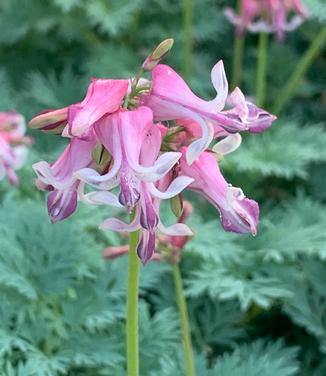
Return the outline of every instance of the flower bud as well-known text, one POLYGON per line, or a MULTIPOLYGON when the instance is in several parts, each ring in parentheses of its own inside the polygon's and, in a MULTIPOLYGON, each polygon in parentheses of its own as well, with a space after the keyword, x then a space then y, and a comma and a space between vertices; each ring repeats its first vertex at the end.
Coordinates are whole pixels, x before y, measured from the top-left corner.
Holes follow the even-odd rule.
POLYGON ((68 107, 57 110, 48 110, 44 111, 33 118, 29 123, 29 127, 35 129, 40 129, 47 132, 60 134, 67 123, 67 117, 68 107))
POLYGON ((142 67, 145 71, 150 71, 159 63, 161 59, 165 57, 172 48, 174 41, 171 37, 161 42, 155 49, 146 59, 143 64, 142 67))
POLYGON ((170 206, 173 213, 176 217, 180 217, 182 215, 183 209, 183 199, 181 194, 180 194, 176 196, 175 196, 170 199, 170 206))

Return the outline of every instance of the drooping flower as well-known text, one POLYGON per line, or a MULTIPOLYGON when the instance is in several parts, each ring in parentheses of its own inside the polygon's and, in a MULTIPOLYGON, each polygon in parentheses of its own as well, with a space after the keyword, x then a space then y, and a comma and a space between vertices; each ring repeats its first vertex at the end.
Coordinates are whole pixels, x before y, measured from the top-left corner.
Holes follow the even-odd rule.
MULTIPOLYGON (((100 228, 123 232, 139 231, 137 253, 144 264, 153 257, 158 235, 161 242, 176 250, 180 248, 192 233, 182 218, 170 227, 164 227, 160 218, 160 205, 162 200, 171 200, 172 211, 178 217, 182 199, 181 194, 187 187, 202 194, 220 210, 223 226, 227 231, 255 233, 259 214, 258 205, 244 196, 240 188, 231 188, 221 175, 216 160, 221 160, 223 156, 235 150, 241 143, 240 131, 261 132, 270 127, 275 117, 246 100, 240 89, 236 88, 229 97, 228 85, 222 61, 218 62, 212 69, 212 81, 217 94, 213 100, 205 101, 194 94, 180 76, 168 66, 158 64, 160 60, 170 49, 173 41, 169 40, 161 43, 145 61, 135 78, 128 80, 117 80, 95 79, 91 82, 84 100, 61 109, 45 111, 31 120, 30 126, 70 138, 70 143, 59 159, 51 165, 43 161, 33 165, 38 177, 36 186, 50 192, 48 198, 48 209, 51 220, 55 222, 66 218, 75 211, 78 199, 90 205, 107 205, 126 209, 132 218, 131 223, 125 223, 116 218, 107 218, 100 228), (152 82, 142 78, 141 73, 145 70, 152 71, 152 82), (212 139, 218 139, 213 149, 209 149, 212 139), (94 188, 91 192, 86 186, 94 188)), ((115 254, 125 252, 126 248, 116 250, 115 254)))
POLYGON ((32 139, 24 134, 26 129, 23 116, 15 112, 2 112, 0 115, 0 180, 7 176, 10 183, 16 185, 20 182, 15 172, 17 170, 23 166, 26 160, 28 152, 27 146, 32 143, 32 139))
POLYGON ((137 250, 140 257, 144 263, 152 256, 155 246, 155 232, 157 228, 164 232, 174 232, 175 228, 165 231, 160 221, 155 198, 161 199, 170 198, 178 194, 193 181, 190 177, 181 176, 172 181, 164 193, 158 190, 154 183, 165 177, 182 155, 178 152, 168 152, 160 155, 161 139, 161 134, 157 126, 153 124, 153 116, 151 110, 146 107, 140 107, 133 111, 122 109, 98 121, 93 127, 98 140, 108 151, 114 160, 108 172, 102 175, 93 169, 88 168, 79 170, 75 175, 78 179, 100 190, 86 195, 86 200, 89 202, 94 200, 111 205, 123 206, 130 212, 135 211, 135 218, 131 224, 126 224, 114 218, 105 221, 101 228, 111 229, 115 231, 128 232, 142 229, 137 250), (120 192, 118 197, 107 191, 119 185, 120 192), (105 200, 103 194, 105 190, 105 200))
MULTIPOLYGON (((157 245, 156 249, 151 258, 151 260, 158 261, 163 259, 173 263, 180 262, 181 252, 185 245, 191 238, 189 235, 167 236, 168 235, 159 234, 156 241, 157 245)), ((111 260, 124 255, 129 252, 129 246, 127 243, 126 245, 114 246, 107 247, 102 254, 103 257, 111 260)), ((190 215, 193 211, 193 208, 189 201, 184 201, 182 213, 178 219, 178 223, 185 223, 190 215)))
POLYGON ((208 151, 202 153, 200 157, 189 167, 185 157, 187 149, 183 148, 182 151, 183 155, 180 161, 180 173, 193 178, 195 180, 189 185, 188 189, 196 192, 204 197, 214 206, 220 211, 222 225, 225 231, 244 233, 250 232, 254 235, 256 234, 259 217, 259 209, 258 204, 254 201, 245 197, 245 196, 240 188, 233 187, 226 182, 220 171, 216 160, 214 154, 208 151))
POLYGON ((242 0, 240 6, 240 14, 236 13, 233 8, 226 8, 224 12, 225 15, 232 24, 236 26, 236 33, 241 36, 245 31, 245 30, 250 28, 250 25, 252 25, 256 18, 261 14, 262 10, 262 0, 242 0))
POLYGON ((90 131, 87 138, 82 139, 78 138, 72 138, 70 142, 56 162, 51 165, 44 161, 37 162, 32 166, 37 176, 36 184, 38 188, 49 192, 47 203, 49 216, 52 223, 62 220, 70 216, 75 210, 77 206, 77 201, 79 182, 73 174, 82 168, 89 167, 93 163, 92 153, 96 143, 96 139, 93 131, 90 131))
POLYGON ((168 66, 160 64, 153 69, 152 74, 152 87, 149 95, 142 96, 142 103, 151 108, 154 115, 154 120, 159 121, 165 121, 179 119, 190 119, 198 124, 201 130, 201 136, 190 144, 187 150, 187 160, 190 165, 209 145, 216 133, 236 133, 240 131, 260 132, 271 126, 274 116, 250 103, 246 102, 242 93, 238 87, 232 95, 236 100, 235 107, 228 110, 223 111, 228 95, 228 85, 222 61, 219 61, 213 68, 211 74, 212 82, 214 87, 217 92, 216 98, 208 102, 195 95, 184 81, 173 69, 168 66))
POLYGON ((83 101, 58 110, 50 110, 44 111, 33 118, 28 125, 32 128, 39 129, 47 132, 60 134, 63 132, 64 135, 70 137, 74 136, 78 137, 86 134, 93 124, 98 120, 105 115, 110 114, 118 110, 121 105, 123 99, 127 92, 129 83, 128 80, 93 79, 88 88, 86 96, 83 101))
POLYGON ((255 33, 260 32, 275 33, 278 40, 284 39, 285 32, 294 30, 296 28, 308 17, 308 12, 301 0, 242 0, 240 14, 238 14, 231 8, 226 8, 225 13, 230 22, 236 26, 236 32, 239 34, 243 34, 247 30, 255 33), (292 12, 294 16, 290 16, 292 12))

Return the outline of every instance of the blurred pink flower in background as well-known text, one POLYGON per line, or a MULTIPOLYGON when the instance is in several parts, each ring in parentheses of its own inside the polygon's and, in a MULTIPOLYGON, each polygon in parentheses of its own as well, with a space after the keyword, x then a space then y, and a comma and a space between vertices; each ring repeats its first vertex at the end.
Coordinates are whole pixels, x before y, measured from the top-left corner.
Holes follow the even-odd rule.
POLYGON ((241 3, 240 15, 233 8, 226 8, 225 13, 226 16, 232 24, 236 26, 236 33, 242 35, 246 30, 251 32, 258 33, 260 32, 275 33, 278 40, 283 40, 285 32, 291 31, 297 28, 308 16, 308 12, 301 0, 242 0, 241 3))
POLYGON ((32 143, 32 139, 25 135, 26 128, 24 119, 22 115, 15 112, 1 112, 0 115, 0 181, 6 176, 11 184, 15 185, 19 185, 19 179, 15 172, 23 166, 26 160, 28 152, 27 146, 32 143))

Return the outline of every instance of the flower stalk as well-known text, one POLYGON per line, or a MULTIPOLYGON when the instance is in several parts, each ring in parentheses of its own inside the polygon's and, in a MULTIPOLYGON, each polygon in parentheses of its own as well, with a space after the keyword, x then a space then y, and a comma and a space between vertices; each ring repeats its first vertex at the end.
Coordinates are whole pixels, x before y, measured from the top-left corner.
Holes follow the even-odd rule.
POLYGON ((242 71, 243 53, 244 47, 244 36, 242 35, 235 35, 234 48, 233 56, 232 77, 231 88, 232 90, 236 87, 240 85, 241 81, 242 71))
MULTIPOLYGON (((244 34, 236 31, 235 34, 234 46, 233 55, 232 76, 231 87, 232 90, 236 87, 240 85, 242 72, 243 55, 244 45, 244 34)), ((237 11, 240 15, 241 11, 241 0, 238 0, 237 7, 237 11)))
POLYGON ((266 79, 267 57, 267 50, 268 38, 268 34, 262 31, 259 36, 258 51, 258 55, 257 76, 256 97, 256 101, 258 106, 263 106, 265 101, 266 85, 266 79))
POLYGON ((326 41, 326 26, 324 26, 316 36, 308 49, 299 62, 299 63, 278 97, 278 98, 273 109, 273 113, 279 114, 283 109, 287 103, 291 98, 298 86, 302 78, 309 68, 324 46, 326 41))
POLYGON ((190 332, 189 318, 187 308, 183 287, 183 285, 180 270, 178 264, 173 264, 172 267, 173 278, 175 287, 177 304, 179 311, 181 327, 183 343, 184 353, 184 358, 186 373, 187 376, 195 376, 195 371, 192 346, 190 332))
POLYGON ((130 246, 128 264, 128 276, 127 299, 127 308, 126 331, 127 355, 127 376, 139 376, 139 351, 138 328, 138 306, 139 284, 139 275, 140 263, 136 252, 137 242, 138 244, 139 231, 135 231, 130 234, 130 246))
POLYGON ((183 26, 184 32, 183 30, 184 38, 184 58, 183 69, 184 77, 189 80, 191 73, 192 48, 192 0, 183 0, 183 26))

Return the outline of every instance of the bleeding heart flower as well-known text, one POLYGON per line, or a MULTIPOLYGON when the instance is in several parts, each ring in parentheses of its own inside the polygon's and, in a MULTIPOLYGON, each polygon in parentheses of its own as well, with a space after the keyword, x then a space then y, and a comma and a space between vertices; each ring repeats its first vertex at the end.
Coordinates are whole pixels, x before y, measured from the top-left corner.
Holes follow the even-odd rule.
POLYGON ((128 89, 129 81, 125 80, 93 79, 89 87, 85 98, 83 101, 58 110, 47 110, 42 112, 33 118, 28 125, 32 128, 39 129, 51 133, 62 134, 68 137, 85 135, 93 124, 103 116, 117 111, 121 105, 123 98, 126 94, 128 89))
POLYGON ((200 127, 201 136, 191 143, 188 148, 186 157, 189 164, 193 163, 196 158, 207 148, 216 134, 221 134, 238 133, 239 131, 260 132, 271 126, 272 122, 276 119, 274 116, 250 103, 246 102, 241 91, 237 88, 233 95, 236 100, 236 106, 230 110, 222 111, 225 106, 228 95, 228 84, 224 69, 223 62, 219 61, 213 68, 211 74, 212 82, 217 94, 213 100, 209 101, 205 101, 194 94, 180 76, 171 68, 165 65, 159 65, 152 70, 152 87, 149 95, 142 96, 142 103, 151 108, 154 115, 154 120, 159 121, 164 121, 180 119, 189 119, 200 127))
POLYGON ((239 34, 243 34, 245 30, 248 30, 255 33, 259 32, 276 33, 277 39, 283 41, 285 32, 294 30, 296 28, 308 17, 308 12, 301 0, 242 0, 240 14, 238 14, 231 8, 226 8, 225 13, 230 22, 236 26, 236 32, 239 34), (294 13, 294 16, 290 17, 290 13, 294 13))
POLYGON ((46 161, 41 161, 34 164, 33 168, 37 176, 36 186, 40 189, 45 190, 50 192, 48 196, 48 212, 52 223, 62 220, 70 216, 76 210, 77 204, 77 193, 80 182, 75 178, 74 173, 82 168, 90 166, 93 160, 92 153, 96 143, 96 139, 94 133, 90 131, 87 139, 72 138, 68 145, 57 161, 50 165, 46 161))
POLYGON ((162 229, 155 199, 170 198, 180 193, 185 187, 191 183, 192 179, 185 176, 181 176, 174 180, 164 192, 159 191, 155 184, 169 172, 182 155, 178 152, 168 152, 160 155, 161 135, 159 128, 153 124, 153 116, 151 110, 146 107, 141 107, 133 111, 120 110, 113 114, 103 118, 94 125, 94 130, 100 143, 102 143, 112 156, 113 162, 106 174, 102 175, 93 169, 87 168, 76 171, 75 177, 99 190, 86 194, 82 199, 89 203, 99 203, 117 206, 125 206, 129 212, 135 209, 136 213, 135 218, 132 224, 126 224, 116 219, 108 219, 101 227, 117 231, 134 231, 134 229, 142 229, 138 249, 138 254, 144 263, 153 255, 155 244, 155 232, 157 228, 162 229), (120 185, 120 193, 118 197, 108 191, 120 185))
POLYGON ((190 167, 186 160, 186 148, 182 149, 183 156, 180 160, 180 174, 191 177, 195 180, 189 185, 188 189, 197 192, 205 198, 220 211, 222 223, 224 230, 233 232, 242 233, 250 232, 255 236, 259 217, 259 208, 256 202, 245 197, 241 189, 230 186, 225 180, 220 171, 216 160, 213 153, 209 152, 204 152, 190 167))

